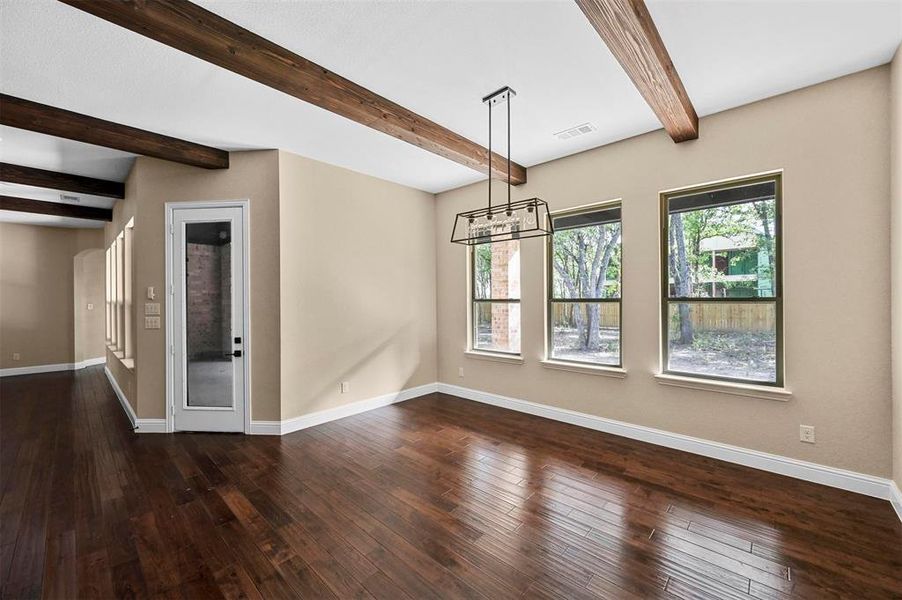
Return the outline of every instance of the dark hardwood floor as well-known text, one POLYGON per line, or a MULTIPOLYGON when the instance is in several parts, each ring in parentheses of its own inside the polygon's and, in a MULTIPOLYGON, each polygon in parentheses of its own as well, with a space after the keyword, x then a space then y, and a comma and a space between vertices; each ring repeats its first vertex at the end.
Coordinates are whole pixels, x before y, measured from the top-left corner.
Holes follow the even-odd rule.
POLYGON ((902 595, 902 526, 886 502, 441 395, 431 395, 278 438, 220 434, 134 435, 100 368, 0 379, 2 499, 0 504, 3 598, 297 598, 565 598, 883 598, 902 595))

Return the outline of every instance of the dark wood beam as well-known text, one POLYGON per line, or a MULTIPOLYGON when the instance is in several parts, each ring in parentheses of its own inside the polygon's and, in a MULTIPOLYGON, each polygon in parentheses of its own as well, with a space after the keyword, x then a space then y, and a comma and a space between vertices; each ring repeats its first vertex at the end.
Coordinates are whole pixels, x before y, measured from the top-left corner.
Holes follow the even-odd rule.
POLYGON ((643 0, 576 0, 577 4, 612 52, 674 141, 680 142, 698 138, 698 117, 643 0))
MULTIPOLYGON (((487 149, 464 137, 219 16, 186 0, 59 0, 65 3, 130 30, 275 89, 474 169, 487 172, 489 161, 487 149)), ((506 159, 494 152, 491 161, 494 175, 506 180, 506 159)), ((526 183, 526 168, 514 163, 510 180, 515 184, 526 183)))
POLYGON ((209 169, 226 169, 229 164, 229 155, 226 151, 73 112, 8 95, 2 94, 0 98, 0 124, 138 154, 209 169))
POLYGON ((112 210, 108 209, 36 200, 0 195, 0 210, 4 210, 85 219, 107 221, 112 221, 112 210))
POLYGON ((124 183, 56 172, 5 163, 0 163, 0 181, 37 187, 54 189, 97 196, 120 199, 125 198, 125 188, 124 183))

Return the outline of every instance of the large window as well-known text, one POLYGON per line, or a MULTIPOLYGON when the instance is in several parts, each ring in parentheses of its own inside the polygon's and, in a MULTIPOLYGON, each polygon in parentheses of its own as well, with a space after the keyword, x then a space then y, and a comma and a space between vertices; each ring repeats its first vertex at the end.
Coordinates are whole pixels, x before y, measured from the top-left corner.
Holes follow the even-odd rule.
POLYGON ((117 236, 106 251, 106 337, 109 348, 123 359, 128 359, 134 357, 134 341, 132 337, 133 300, 132 296, 133 278, 132 272, 133 258, 134 221, 130 220, 125 227, 117 236))
POLYGON ((760 384, 783 385, 782 339, 781 222, 781 179, 779 173, 662 194, 663 233, 662 238, 662 275, 663 371, 673 374, 760 384))
POLYGON ((547 354, 549 359, 620 367, 621 363, 621 213, 620 204, 608 204, 556 214, 552 217, 555 232, 548 242, 548 345, 547 354))
POLYGON ((473 350, 514 354, 520 354, 520 250, 519 239, 503 242, 477 245, 470 248, 471 298, 471 346, 473 350))

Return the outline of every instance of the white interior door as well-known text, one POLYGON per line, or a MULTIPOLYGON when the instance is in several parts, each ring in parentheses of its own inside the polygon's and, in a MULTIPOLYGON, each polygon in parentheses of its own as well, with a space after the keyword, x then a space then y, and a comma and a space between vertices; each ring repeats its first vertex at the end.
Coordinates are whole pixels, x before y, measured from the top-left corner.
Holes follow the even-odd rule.
POLYGON ((243 211, 242 207, 204 208, 186 208, 172 209, 172 250, 171 254, 172 300, 170 307, 172 346, 172 402, 173 428, 178 431, 240 432, 245 428, 246 333, 245 328, 245 253, 243 211))

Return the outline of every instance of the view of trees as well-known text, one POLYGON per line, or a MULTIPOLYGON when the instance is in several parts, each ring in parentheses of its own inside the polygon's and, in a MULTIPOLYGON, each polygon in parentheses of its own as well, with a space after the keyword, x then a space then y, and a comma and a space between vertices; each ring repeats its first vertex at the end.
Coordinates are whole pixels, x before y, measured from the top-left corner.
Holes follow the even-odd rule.
MULTIPOLYGON (((700 297, 773 296, 775 200, 771 199, 670 213, 668 260, 670 279, 670 296, 683 298, 700 297), (729 267, 741 261, 756 262, 761 254, 766 257, 766 264, 756 263, 754 289, 749 289, 749 282, 728 281, 726 277, 729 267), (721 253, 721 264, 725 261, 728 265, 719 264, 712 257, 711 251, 702 251, 702 241, 717 237, 727 238, 743 248, 740 252, 721 253)), ((678 344, 692 344, 694 335, 688 304, 680 303, 677 315, 678 344)))
MULTIPOLYGON (((553 298, 586 299, 617 298, 620 293, 621 245, 621 223, 616 222, 556 231, 553 238, 553 298)), ((596 302, 587 302, 584 311, 574 302, 562 308, 570 313, 565 316, 576 331, 578 349, 586 351, 597 351, 602 343, 600 330, 601 306, 596 302)))

